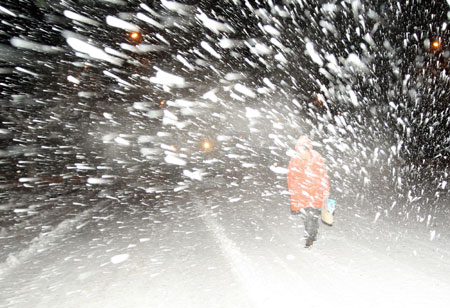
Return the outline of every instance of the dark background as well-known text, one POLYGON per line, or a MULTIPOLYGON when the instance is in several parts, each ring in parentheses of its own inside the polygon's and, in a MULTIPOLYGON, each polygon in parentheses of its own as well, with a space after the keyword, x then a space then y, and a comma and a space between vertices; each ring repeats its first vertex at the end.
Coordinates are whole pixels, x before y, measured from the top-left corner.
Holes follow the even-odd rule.
MULTIPOLYGON (((137 192, 133 184, 142 181, 152 184, 177 182, 180 169, 165 163, 163 157, 155 161, 142 161, 139 148, 132 146, 125 149, 106 147, 97 132, 125 131, 129 127, 135 135, 153 134, 164 128, 159 120, 151 120, 130 111, 134 102, 147 101, 153 110, 165 110, 161 102, 181 98, 194 100, 210 89, 221 86, 221 78, 228 72, 242 72, 247 78, 240 82, 253 89, 264 86, 265 77, 276 83, 277 91, 268 95, 259 93, 256 99, 238 102, 222 89, 216 94, 237 108, 260 107, 287 110, 296 115, 308 134, 323 145, 319 150, 327 159, 330 175, 337 192, 380 201, 395 200, 414 207, 413 196, 427 199, 428 206, 434 206, 447 197, 448 189, 443 182, 448 178, 450 133, 448 20, 449 4, 444 1, 361 1, 355 16, 352 5, 344 1, 177 1, 189 5, 187 15, 169 10, 159 2, 145 3, 167 23, 164 29, 151 26, 136 18, 136 12, 149 13, 140 7, 140 1, 128 1, 124 4, 115 4, 105 1, 25 1, 5 0, 1 5, 16 16, 1 12, 0 37, 0 170, 1 198, 8 200, 16 193, 47 194, 51 196, 77 191, 96 195, 98 188, 86 184, 86 178, 113 173, 112 191, 131 194, 137 192), (282 65, 272 57, 254 54, 245 43, 232 51, 216 48, 222 59, 204 58, 205 63, 190 71, 175 58, 179 54, 192 63, 199 58, 200 42, 207 40, 213 47, 221 37, 250 42, 252 38, 270 45, 271 37, 258 25, 271 24, 282 30, 278 39, 286 48, 283 52, 288 61, 282 65), (93 59, 81 59, 66 42, 64 31, 79 34, 89 43, 100 48, 110 47, 125 53, 130 57, 120 66, 93 59), (309 40, 318 53, 333 55, 340 61, 355 53, 366 64, 368 71, 364 72, 343 64, 341 74, 324 75, 304 49, 309 40), (189 87, 166 89, 142 79, 156 74, 158 68, 185 77, 190 81, 189 87), (140 27, 142 36, 139 42, 131 40, 127 31, 109 26, 104 22, 107 15, 124 18, 140 27), (199 9, 210 18, 228 23, 236 31, 217 34, 205 28, 195 16, 199 9), (13 36, 56 48, 50 52, 16 48, 10 44, 13 36), (164 49, 155 52, 137 53, 121 50, 121 43, 136 45, 142 43, 164 45, 164 49), (79 23, 64 16, 64 10, 69 10, 98 21, 98 26, 79 23), (104 74, 107 69, 135 87, 121 86, 104 74), (76 164, 104 167, 85 170, 73 168, 76 164), (359 104, 353 106, 349 92, 350 87, 357 96, 359 104), (112 114, 116 122, 104 122, 104 113, 112 114), (67 80, 68 75, 78 78, 81 84, 75 85, 67 80), (426 41, 440 41, 440 47, 434 50, 426 41), (323 22, 333 25, 336 31, 324 31, 323 22), (259 9, 265 9, 268 20, 254 13, 259 9), (323 8, 328 4, 337 5, 332 14, 323 8), (20 178, 40 178, 31 183, 20 182, 20 178), (370 45, 364 37, 369 33, 375 44, 370 45), (161 43, 162 36, 170 45, 161 43), (347 150, 340 150, 343 143, 347 150), (286 17, 280 11, 289 12, 286 17)), ((250 134, 245 142, 255 147, 256 153, 247 153, 262 167, 276 161, 279 166, 287 166, 286 149, 265 145, 266 139, 251 140, 250 134)), ((222 158, 209 173, 226 175, 225 181, 238 176, 240 168, 224 158, 226 148, 222 147, 206 155, 222 158)), ((208 118, 187 119, 196 122, 201 131, 214 136, 217 132, 208 118)), ((230 121, 225 127, 239 136, 240 124, 230 121)), ((300 132, 285 131, 285 140, 292 143, 300 132)), ((191 163, 201 165, 203 157, 192 156, 191 163)), ((268 174, 283 184, 283 178, 268 174)))

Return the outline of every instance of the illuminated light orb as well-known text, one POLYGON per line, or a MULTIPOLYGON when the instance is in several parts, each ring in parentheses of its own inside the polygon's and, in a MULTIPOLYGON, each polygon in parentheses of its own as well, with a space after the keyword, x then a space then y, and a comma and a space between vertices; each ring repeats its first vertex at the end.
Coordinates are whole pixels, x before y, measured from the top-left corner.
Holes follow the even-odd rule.
POLYGON ((432 47, 436 49, 440 46, 440 45, 439 41, 433 41, 432 43, 432 47))
POLYGON ((136 40, 140 39, 141 36, 139 32, 131 32, 130 34, 130 38, 134 39, 132 40, 136 40))
POLYGON ((212 146, 211 142, 210 142, 206 140, 202 142, 202 146, 203 150, 208 151, 212 148, 212 146))

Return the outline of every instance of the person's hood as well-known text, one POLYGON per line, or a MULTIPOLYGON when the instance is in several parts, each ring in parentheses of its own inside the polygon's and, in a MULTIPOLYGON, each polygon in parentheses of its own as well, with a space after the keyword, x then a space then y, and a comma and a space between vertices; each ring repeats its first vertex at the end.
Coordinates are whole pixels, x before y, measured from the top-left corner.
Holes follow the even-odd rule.
POLYGON ((311 140, 306 136, 301 136, 298 140, 295 146, 295 148, 296 152, 300 152, 300 147, 303 146, 307 147, 310 151, 314 149, 313 148, 311 140))

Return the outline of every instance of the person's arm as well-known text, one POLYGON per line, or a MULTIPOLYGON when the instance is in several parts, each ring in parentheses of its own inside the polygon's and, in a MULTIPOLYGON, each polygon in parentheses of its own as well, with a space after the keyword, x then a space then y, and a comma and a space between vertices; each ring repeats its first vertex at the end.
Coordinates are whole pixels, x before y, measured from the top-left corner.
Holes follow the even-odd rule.
POLYGON ((330 186, 328 177, 325 164, 323 159, 321 159, 321 169, 320 167, 321 174, 320 179, 321 183, 320 184, 322 188, 324 193, 323 197, 326 199, 329 197, 330 190, 330 186))
POLYGON ((292 158, 289 164, 287 176, 288 188, 290 192, 291 193, 292 193, 295 183, 295 178, 297 177, 296 173, 297 173, 295 166, 294 158, 292 158))
POLYGON ((287 177, 288 187, 291 193, 295 191, 296 189, 301 183, 302 166, 301 161, 297 158, 293 157, 290 161, 288 169, 287 177))

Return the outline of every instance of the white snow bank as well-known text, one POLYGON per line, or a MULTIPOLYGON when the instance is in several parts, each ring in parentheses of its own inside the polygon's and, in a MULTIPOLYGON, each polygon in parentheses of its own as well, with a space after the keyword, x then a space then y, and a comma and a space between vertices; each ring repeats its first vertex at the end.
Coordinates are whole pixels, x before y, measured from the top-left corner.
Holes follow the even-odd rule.
POLYGON ((76 216, 72 219, 68 219, 63 221, 50 231, 42 233, 31 241, 28 247, 16 253, 9 255, 4 263, 0 263, 0 277, 23 264, 29 259, 35 257, 37 253, 39 253, 51 248, 52 244, 62 239, 66 234, 84 223, 83 221, 89 219, 93 212, 104 206, 104 203, 100 203, 95 207, 87 210, 76 216))

